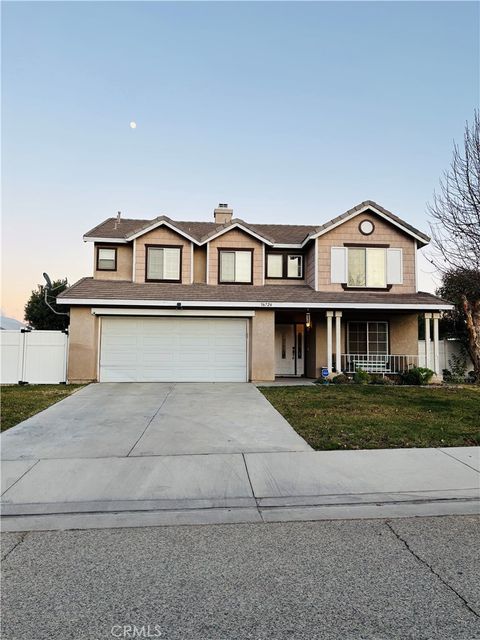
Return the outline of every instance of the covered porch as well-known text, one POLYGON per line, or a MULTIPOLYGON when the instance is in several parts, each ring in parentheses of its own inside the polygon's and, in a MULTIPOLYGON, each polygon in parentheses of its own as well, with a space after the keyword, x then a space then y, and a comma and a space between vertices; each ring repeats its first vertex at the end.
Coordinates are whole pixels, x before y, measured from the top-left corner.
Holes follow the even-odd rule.
POLYGON ((275 311, 275 377, 298 377, 317 378, 322 375, 322 370, 328 370, 329 377, 338 373, 353 374, 358 368, 373 374, 396 375, 419 365, 421 359, 423 364, 434 371, 437 378, 441 377, 439 350, 439 326, 440 312, 421 312, 425 319, 426 345, 425 354, 418 354, 418 324, 419 312, 408 310, 394 310, 338 309, 307 311, 275 311))

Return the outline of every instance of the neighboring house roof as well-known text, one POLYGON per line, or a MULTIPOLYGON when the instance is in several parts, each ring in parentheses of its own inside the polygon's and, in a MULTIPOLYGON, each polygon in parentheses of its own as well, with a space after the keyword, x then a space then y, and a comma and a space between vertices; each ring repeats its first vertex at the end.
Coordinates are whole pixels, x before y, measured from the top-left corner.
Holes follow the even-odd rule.
POLYGON ((136 283, 129 281, 99 280, 92 278, 84 278, 57 296, 57 302, 63 304, 96 304, 130 306, 153 306, 168 305, 175 306, 179 303, 186 306, 204 306, 261 307, 296 306, 304 308, 325 308, 334 306, 336 308, 390 308, 444 310, 452 308, 450 304, 431 294, 422 292, 409 294, 398 294, 374 292, 322 292, 303 285, 278 286, 274 285, 257 286, 243 285, 223 285, 211 286, 204 284, 185 285, 157 283, 136 283))
POLYGON ((23 328, 27 325, 13 318, 4 316, 0 316, 0 330, 18 330, 23 328))
POLYGON ((84 236, 84 240, 106 240, 122 242, 127 242, 161 225, 167 225, 198 244, 203 244, 213 238, 234 228, 238 227, 270 244, 280 244, 303 245, 311 239, 323 234, 354 216, 370 209, 407 233, 415 237, 422 247, 431 240, 428 236, 372 200, 367 200, 320 226, 306 225, 254 224, 247 223, 240 219, 234 219, 228 223, 219 225, 214 222, 180 221, 175 221, 166 216, 160 216, 151 220, 129 219, 121 219, 119 223, 117 218, 109 218, 89 231, 84 236))

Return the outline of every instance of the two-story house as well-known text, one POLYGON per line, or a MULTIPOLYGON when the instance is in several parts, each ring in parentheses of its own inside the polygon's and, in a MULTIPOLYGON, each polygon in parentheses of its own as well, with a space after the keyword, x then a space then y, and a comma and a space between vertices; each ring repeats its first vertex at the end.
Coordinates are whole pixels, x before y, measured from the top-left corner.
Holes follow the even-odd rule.
POLYGON ((428 243, 430 238, 373 201, 367 201, 322 225, 251 224, 233 217, 233 211, 223 204, 214 210, 214 222, 177 222, 163 215, 152 220, 109 218, 85 234, 84 240, 93 244, 93 277, 83 278, 59 296, 58 302, 70 306, 69 381, 260 381, 282 376, 318 377, 324 367, 332 374, 342 371, 353 372, 359 367, 372 372, 396 373, 418 364, 418 314, 426 314, 427 365, 438 371, 438 320, 441 311, 452 307, 432 294, 417 291, 417 251, 428 243), (433 346, 429 339, 433 322, 433 346))

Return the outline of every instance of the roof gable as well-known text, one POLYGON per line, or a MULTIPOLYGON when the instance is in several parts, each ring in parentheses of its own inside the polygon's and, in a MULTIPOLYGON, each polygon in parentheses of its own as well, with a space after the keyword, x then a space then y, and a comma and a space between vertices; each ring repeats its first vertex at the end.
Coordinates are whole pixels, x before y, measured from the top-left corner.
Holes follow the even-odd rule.
POLYGON ((400 229, 405 233, 415 238, 420 246, 424 246, 430 242, 430 237, 420 231, 391 212, 379 205, 373 201, 368 200, 363 202, 326 223, 317 227, 315 232, 309 236, 313 239, 320 236, 339 226, 349 220, 368 211, 371 211, 393 225, 400 229))
POLYGON ((233 229, 238 228, 262 242, 270 246, 303 247, 311 240, 324 234, 347 221, 369 210, 416 240, 419 246, 425 246, 431 240, 428 236, 372 200, 367 200, 327 222, 318 226, 308 225, 252 224, 237 218, 228 223, 220 224, 213 222, 187 221, 175 221, 165 215, 159 216, 153 220, 135 219, 123 219, 109 218, 92 229, 83 236, 85 241, 94 241, 127 243, 161 225, 165 225, 199 246, 207 243, 211 240, 233 229))

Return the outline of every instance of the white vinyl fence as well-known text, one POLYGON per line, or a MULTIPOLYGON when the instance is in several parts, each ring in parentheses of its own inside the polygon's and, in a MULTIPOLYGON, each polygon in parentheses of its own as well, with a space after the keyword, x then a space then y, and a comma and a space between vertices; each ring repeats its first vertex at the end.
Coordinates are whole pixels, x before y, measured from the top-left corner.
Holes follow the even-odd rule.
POLYGON ((0 339, 1 359, 0 380, 2 384, 12 383, 53 384, 66 382, 68 342, 68 336, 64 331, 23 330, 6 330, 0 331, 0 339))
MULTIPOLYGON (((460 341, 452 339, 451 340, 445 339, 439 341, 439 373, 441 374, 443 369, 451 369, 449 362, 452 355, 456 355, 458 356, 465 355, 467 368, 466 372, 473 370, 473 364, 468 355, 462 354, 460 341)), ((419 367, 426 367, 425 341, 420 339, 418 342, 419 367)), ((430 350, 431 358, 433 358, 433 341, 430 342, 430 350)))

